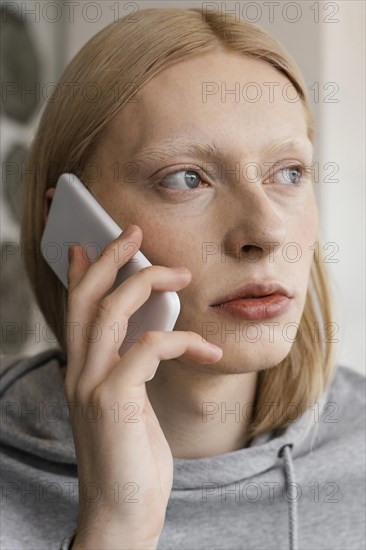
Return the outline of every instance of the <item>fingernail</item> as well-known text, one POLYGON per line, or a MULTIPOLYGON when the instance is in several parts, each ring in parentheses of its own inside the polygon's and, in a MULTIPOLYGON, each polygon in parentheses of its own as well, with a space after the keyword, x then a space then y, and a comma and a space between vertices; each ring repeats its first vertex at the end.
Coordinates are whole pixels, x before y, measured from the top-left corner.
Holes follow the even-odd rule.
POLYGON ((130 223, 124 231, 123 230, 122 237, 130 236, 134 231, 136 226, 130 223))
POLYGON ((222 355, 223 351, 221 347, 215 345, 210 343, 208 343, 208 345, 210 348, 217 356, 222 355))

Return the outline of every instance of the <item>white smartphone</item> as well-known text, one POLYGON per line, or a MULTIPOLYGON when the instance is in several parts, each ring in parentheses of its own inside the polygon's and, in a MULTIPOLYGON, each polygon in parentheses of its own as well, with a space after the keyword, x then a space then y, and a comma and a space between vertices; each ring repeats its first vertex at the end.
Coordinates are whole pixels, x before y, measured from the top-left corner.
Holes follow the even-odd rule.
MULTIPOLYGON (((90 261, 95 261, 110 242, 120 236, 123 231, 91 193, 82 183, 75 174, 65 173, 59 177, 47 220, 41 241, 41 252, 43 257, 64 285, 68 289, 67 276, 69 266, 68 253, 69 245, 79 244, 90 261)), ((151 330, 172 331, 177 320, 180 310, 180 299, 175 291, 152 291, 148 300, 130 317, 125 337, 119 350, 120 357, 147 331, 151 330)), ((134 256, 118 271, 115 282, 107 294, 111 293, 126 279, 144 267, 152 265, 139 249, 134 256)), ((117 322, 109 329, 114 331, 116 340, 122 338, 121 334, 123 327, 117 322)), ((125 248, 133 246, 131 241, 125 248)))

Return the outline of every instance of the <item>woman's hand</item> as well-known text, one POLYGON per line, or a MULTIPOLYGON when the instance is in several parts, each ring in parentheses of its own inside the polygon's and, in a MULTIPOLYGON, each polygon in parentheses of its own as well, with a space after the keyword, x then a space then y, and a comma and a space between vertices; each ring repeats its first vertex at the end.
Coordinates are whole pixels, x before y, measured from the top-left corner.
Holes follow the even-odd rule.
POLYGON ((146 302, 152 291, 176 291, 188 286, 192 274, 160 266, 147 267, 127 279, 112 292, 107 294, 114 282, 118 271, 141 247, 142 230, 134 224, 131 233, 125 232, 106 247, 98 259, 91 265, 79 246, 74 246, 74 258, 70 264, 68 275, 67 322, 75 328, 72 341, 67 341, 67 369, 65 379, 65 392, 68 403, 77 459, 79 484, 79 512, 77 532, 72 548, 156 548, 163 525, 173 480, 173 460, 170 448, 147 396, 145 382, 153 376, 160 360, 169 360, 185 354, 200 363, 213 363, 221 358, 220 349, 204 341, 201 335, 188 331, 148 331, 120 358, 119 349, 126 335, 128 319, 146 302), (99 338, 85 337, 87 323, 96 323, 99 338), (115 322, 122 323, 122 340, 115 341, 115 322))

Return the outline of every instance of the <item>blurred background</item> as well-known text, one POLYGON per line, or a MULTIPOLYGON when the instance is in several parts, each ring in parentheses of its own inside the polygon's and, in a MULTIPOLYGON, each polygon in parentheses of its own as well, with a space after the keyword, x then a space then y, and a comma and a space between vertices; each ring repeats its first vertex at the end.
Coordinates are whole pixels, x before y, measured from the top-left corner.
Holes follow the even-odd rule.
POLYGON ((336 299, 337 345, 338 362, 365 374, 365 51, 365 2, 356 0, 326 1, 239 1, 213 2, 156 0, 140 1, 78 0, 0 1, 1 29, 1 146, 1 275, 1 355, 32 355, 51 347, 57 347, 56 339, 45 322, 33 299, 24 271, 19 246, 19 219, 22 175, 27 151, 45 104, 67 64, 84 44, 103 27, 124 16, 149 7, 181 8, 202 7, 208 11, 221 10, 257 24, 270 32, 287 50, 299 66, 306 81, 317 126, 314 163, 315 185, 320 213, 321 236, 324 254, 332 277, 333 291, 336 299))

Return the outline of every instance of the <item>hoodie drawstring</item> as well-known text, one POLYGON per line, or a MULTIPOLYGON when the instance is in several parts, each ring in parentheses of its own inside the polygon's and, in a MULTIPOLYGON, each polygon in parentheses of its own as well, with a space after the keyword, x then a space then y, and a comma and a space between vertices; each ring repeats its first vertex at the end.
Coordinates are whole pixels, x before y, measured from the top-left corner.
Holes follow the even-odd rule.
POLYGON ((287 444, 279 449, 278 456, 280 457, 284 456, 285 468, 287 501, 289 505, 289 550, 298 550, 297 539, 297 490, 296 486, 294 466, 291 453, 292 444, 287 444))

